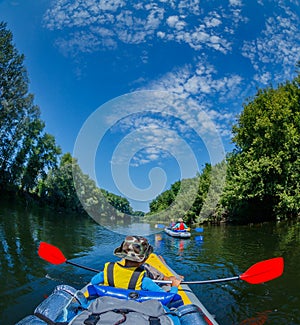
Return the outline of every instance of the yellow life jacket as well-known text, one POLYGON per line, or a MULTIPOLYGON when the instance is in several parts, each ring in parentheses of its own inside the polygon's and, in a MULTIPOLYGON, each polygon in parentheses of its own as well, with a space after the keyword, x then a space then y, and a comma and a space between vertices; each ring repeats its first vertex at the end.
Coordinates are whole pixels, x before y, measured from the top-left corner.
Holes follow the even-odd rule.
POLYGON ((141 290, 142 286, 142 280, 146 273, 143 267, 127 267, 119 263, 107 262, 104 267, 104 285, 115 287, 128 289, 141 290))

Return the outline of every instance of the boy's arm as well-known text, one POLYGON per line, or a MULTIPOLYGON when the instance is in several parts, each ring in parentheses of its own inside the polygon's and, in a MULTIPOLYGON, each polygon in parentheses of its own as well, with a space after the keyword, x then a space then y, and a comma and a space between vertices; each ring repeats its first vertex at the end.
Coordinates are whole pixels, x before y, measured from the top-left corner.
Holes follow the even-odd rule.
POLYGON ((102 270, 101 272, 100 272, 94 276, 91 280, 91 283, 94 285, 101 283, 105 282, 104 281, 104 274, 102 270))

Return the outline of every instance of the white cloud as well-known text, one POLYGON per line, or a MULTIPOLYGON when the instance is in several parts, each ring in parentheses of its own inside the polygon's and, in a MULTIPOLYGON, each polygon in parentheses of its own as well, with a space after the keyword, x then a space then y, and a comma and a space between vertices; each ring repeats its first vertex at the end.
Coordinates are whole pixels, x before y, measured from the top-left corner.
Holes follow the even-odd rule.
MULTIPOLYGON (((104 11, 110 11, 115 12, 126 5, 126 2, 122 0, 100 0, 98 4, 98 8, 104 11)), ((91 1, 91 0, 86 3, 90 3, 91 7, 92 5, 94 9, 94 12, 97 12, 97 1, 95 4, 94 1, 91 1)))
POLYGON ((296 14, 292 12, 290 8, 283 6, 280 14, 274 14, 268 18, 266 20, 264 29, 259 37, 250 41, 245 41, 242 50, 242 55, 250 60, 256 72, 254 79, 259 82, 266 85, 273 81, 279 82, 291 78, 296 63, 300 58, 300 43, 299 22, 299 18, 296 14), (276 74, 279 67, 281 71, 280 75, 276 74))
MULTIPOLYGON (((44 26, 52 30, 70 29, 69 37, 65 41, 65 47, 69 40, 71 47, 74 44, 71 39, 75 32, 83 32, 91 38, 95 37, 99 38, 98 43, 105 47, 106 43, 111 49, 112 45, 121 42, 128 44, 138 44, 152 40, 157 37, 166 41, 173 41, 181 43, 185 43, 195 50, 198 51, 206 47, 225 53, 231 50, 231 45, 228 38, 232 33, 234 29, 232 15, 232 10, 224 5, 218 12, 206 10, 199 0, 182 0, 178 2, 164 2, 160 0, 153 0, 146 4, 142 1, 138 2, 130 3, 121 0, 109 1, 102 1, 91 0, 84 2, 77 0, 56 0, 50 9, 48 9, 44 16, 44 26), (108 35, 107 30, 112 32, 108 35), (99 32, 95 34, 95 29, 99 32), (222 29, 219 28, 223 25, 222 29)), ((99 46, 94 49, 99 51, 99 46)), ((71 53, 74 51, 70 50, 67 52, 71 53)))
POLYGON ((242 6, 242 1, 240 0, 229 0, 229 4, 232 6, 242 6))
POLYGON ((222 23, 221 19, 214 17, 210 18, 209 16, 208 18, 204 19, 206 26, 209 27, 209 28, 218 26, 222 24, 222 23))
POLYGON ((199 15, 201 12, 201 4, 200 0, 180 0, 178 3, 178 9, 179 13, 184 14, 188 13, 189 14, 194 14, 199 15))
POLYGON ((221 136, 228 138, 231 134, 231 129, 236 111, 241 109, 241 101, 243 97, 243 91, 247 91, 247 87, 244 80, 240 75, 236 74, 220 77, 217 76, 217 72, 213 66, 207 62, 200 59, 195 66, 190 65, 186 65, 181 68, 169 73, 147 85, 146 89, 165 90, 175 93, 178 97, 187 99, 189 103, 184 110, 178 109, 177 114, 181 116, 182 120, 189 121, 191 127, 197 128, 201 123, 203 132, 208 134, 215 130, 217 130, 221 136))
MULTIPOLYGON (((300 47, 299 16, 284 1, 280 0, 274 11, 270 11, 271 4, 278 1, 269 0, 268 5, 258 1, 257 4, 261 5, 260 19, 264 19, 263 30, 256 22, 255 16, 247 12, 247 2, 240 0, 229 0, 217 6, 211 6, 197 0, 182 0, 176 1, 156 0, 128 2, 120 0, 108 0, 102 1, 90 0, 83 2, 79 0, 57 0, 45 14, 44 21, 47 28, 59 31, 63 29, 70 31, 67 37, 58 39, 57 44, 66 55, 75 54, 79 52, 89 53, 103 49, 116 49, 120 43, 127 44, 146 44, 152 47, 153 41, 184 44, 190 47, 194 56, 191 61, 176 68, 148 84, 151 89, 169 90, 183 98, 190 98, 196 102, 195 110, 204 109, 212 118, 222 134, 227 134, 233 116, 227 112, 235 110, 251 87, 268 83, 275 80, 281 81, 290 77, 297 61, 299 60, 300 47), (217 68, 203 59, 209 57, 214 64, 216 56, 223 57, 233 55, 236 60, 243 56, 243 65, 247 58, 255 71, 247 80, 242 77, 243 66, 237 61, 236 67, 228 67, 222 62, 223 75, 218 75, 217 68), (242 34, 246 27, 252 31, 242 39, 242 34), (203 57, 199 53, 206 53, 203 57), (240 25, 244 28, 239 30, 240 25), (222 111, 221 115, 216 113, 222 111)), ((138 54, 138 58, 145 63, 151 62, 150 52, 144 46, 138 54)), ((182 111, 181 116, 185 117, 186 112, 182 111)))
POLYGON ((173 156, 180 160, 186 158, 186 146, 181 145, 186 142, 189 138, 190 127, 184 125, 182 129, 178 127, 172 127, 171 123, 162 122, 161 118, 155 117, 151 118, 152 124, 145 126, 145 122, 150 120, 149 118, 140 116, 139 121, 141 124, 135 126, 135 128, 130 128, 130 121, 126 130, 128 134, 118 145, 118 151, 124 153, 120 155, 117 155, 114 161, 115 165, 121 165, 128 161, 128 152, 131 151, 131 160, 130 165, 136 167, 150 163, 162 161, 162 160, 173 156))
MULTIPOLYGON (((178 1, 150 0, 146 3, 140 0, 130 3, 123 0, 89 0, 84 2, 79 0, 56 0, 44 15, 44 23, 47 28, 54 30, 69 30, 68 36, 61 37, 57 44, 65 54, 77 54, 80 50, 86 53, 106 49, 115 49, 121 42, 125 44, 135 44, 150 43, 156 39, 162 42, 174 42, 187 45, 196 52, 209 51, 228 55, 235 51, 241 51, 242 55, 250 60, 258 75, 260 71, 265 76, 259 79, 267 81, 265 73, 271 68, 267 64, 279 65, 283 62, 286 77, 291 75, 291 68, 299 58, 299 16, 288 6, 286 1, 274 1, 279 4, 274 8, 274 12, 270 11, 271 1, 268 5, 258 1, 262 8, 261 15, 265 15, 265 27, 257 38, 257 31, 253 32, 253 40, 245 40, 241 50, 239 45, 240 39, 234 39, 240 25, 247 23, 249 29, 255 23, 254 18, 247 17, 247 3, 240 0, 230 0, 212 8, 199 0, 182 0, 178 1), (84 35, 81 45, 79 35, 84 35), (91 45, 86 44, 88 39, 91 45)), ((140 55, 141 62, 148 63, 149 59, 146 54, 140 55)), ((296 6, 298 2, 296 0, 288 2, 296 6)))
POLYGON ((164 38, 166 35, 167 34, 161 31, 159 31, 158 30, 157 35, 159 38, 164 38))
POLYGON ((186 23, 185 22, 180 20, 180 17, 176 16, 169 16, 166 21, 169 27, 174 28, 178 30, 183 30, 186 25, 186 23))

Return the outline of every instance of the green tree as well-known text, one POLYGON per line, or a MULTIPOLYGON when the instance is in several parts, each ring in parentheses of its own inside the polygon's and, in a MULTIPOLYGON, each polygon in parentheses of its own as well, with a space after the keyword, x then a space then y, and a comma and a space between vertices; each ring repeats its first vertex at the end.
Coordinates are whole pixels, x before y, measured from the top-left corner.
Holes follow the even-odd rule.
POLYGON ((13 37, 11 32, 6 28, 6 24, 2 22, 0 25, 0 190, 12 188, 21 188, 27 191, 33 191, 40 177, 45 177, 46 169, 56 164, 57 156, 61 151, 55 144, 54 138, 51 135, 43 133, 44 125, 40 118, 40 110, 38 106, 34 105, 34 96, 28 92, 28 88, 29 82, 27 72, 23 64, 24 56, 19 54, 12 41, 13 37))
POLYGON ((156 213, 162 211, 166 209, 171 205, 174 200, 175 196, 176 197, 172 189, 170 189, 165 191, 154 199, 149 205, 150 209, 150 213, 156 213))
POLYGON ((300 164, 298 159, 300 152, 300 103, 299 76, 291 82, 279 85, 277 89, 270 87, 263 90, 259 90, 255 97, 245 105, 233 130, 233 140, 236 145, 236 150, 228 157, 228 169, 226 190, 223 199, 223 203, 226 207, 231 218, 241 222, 249 222, 296 216, 299 212, 300 204, 300 164))
POLYGON ((29 124, 23 125, 23 139, 22 144, 19 150, 18 150, 14 159, 12 159, 10 168, 11 174, 13 176, 12 180, 15 185, 21 187, 22 179, 24 174, 29 153, 32 147, 37 140, 44 127, 44 123, 39 119, 35 119, 32 121, 27 120, 29 124))
POLYGON ((182 217, 187 224, 202 223, 205 221, 219 222, 222 217, 225 209, 218 203, 222 194, 226 175, 226 162, 222 160, 222 162, 212 167, 210 164, 206 164, 201 174, 197 174, 194 178, 178 181, 171 185, 171 188, 162 193, 150 203, 150 211, 146 216, 147 220, 158 218, 159 221, 168 221, 182 217))
POLYGON ((83 212, 83 207, 79 199, 74 185, 73 176, 73 170, 76 170, 77 176, 83 178, 83 175, 78 165, 76 160, 72 157, 70 153, 66 153, 61 157, 60 164, 57 168, 53 168, 49 170, 47 176, 44 180, 40 180, 38 187, 38 193, 41 198, 48 204, 58 209, 67 210, 71 210, 79 212, 83 212))
POLYGON ((23 177, 21 182, 23 190, 29 191, 35 188, 39 179, 45 179, 47 175, 46 170, 47 169, 56 167, 57 161, 57 157, 61 152, 60 148, 55 145, 55 140, 53 136, 47 133, 46 133, 39 137, 35 145, 31 147, 28 157, 28 161, 24 170, 23 177))
POLYGON ((32 95, 28 95, 28 80, 26 71, 23 65, 24 56, 19 55, 12 43, 12 33, 6 29, 6 24, 0 22, 0 185, 4 186, 11 181, 13 176, 10 172, 10 165, 19 148, 19 144, 22 140, 24 129, 24 124, 29 123, 25 112, 30 111, 34 112, 32 101, 32 95))
POLYGON ((200 223, 207 221, 215 223, 219 223, 223 218, 224 208, 221 204, 221 199, 223 191, 225 185, 226 173, 227 165, 225 160, 213 166, 207 163, 200 177, 199 182, 199 186, 198 195, 196 199, 192 208, 196 215, 195 222, 200 223))
POLYGON ((114 194, 102 189, 101 191, 109 204, 120 212, 123 213, 130 215, 134 214, 133 213, 133 211, 128 200, 125 198, 114 194))
POLYGON ((116 216, 118 212, 131 215, 133 212, 129 202, 127 199, 104 190, 98 188, 93 180, 83 173, 75 158, 73 158, 70 153, 66 153, 61 158, 59 168, 51 168, 48 173, 47 177, 43 180, 39 182, 39 196, 50 205, 54 206, 55 208, 64 210, 65 209, 80 212, 86 211, 95 217, 107 217, 116 216))

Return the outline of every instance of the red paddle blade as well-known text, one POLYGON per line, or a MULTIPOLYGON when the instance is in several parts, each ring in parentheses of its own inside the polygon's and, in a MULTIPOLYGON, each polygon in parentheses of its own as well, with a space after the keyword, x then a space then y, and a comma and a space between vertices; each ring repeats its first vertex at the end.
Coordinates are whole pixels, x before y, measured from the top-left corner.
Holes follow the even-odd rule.
POLYGON ((284 267, 284 261, 282 257, 278 257, 274 258, 259 262, 250 267, 247 271, 240 275, 240 279, 241 279, 251 284, 257 284, 269 281, 278 277, 282 275, 284 267))
POLYGON ((61 264, 65 262, 67 260, 63 254, 60 249, 55 246, 52 245, 45 242, 41 242, 39 246, 38 253, 39 256, 43 259, 53 264, 61 264))

